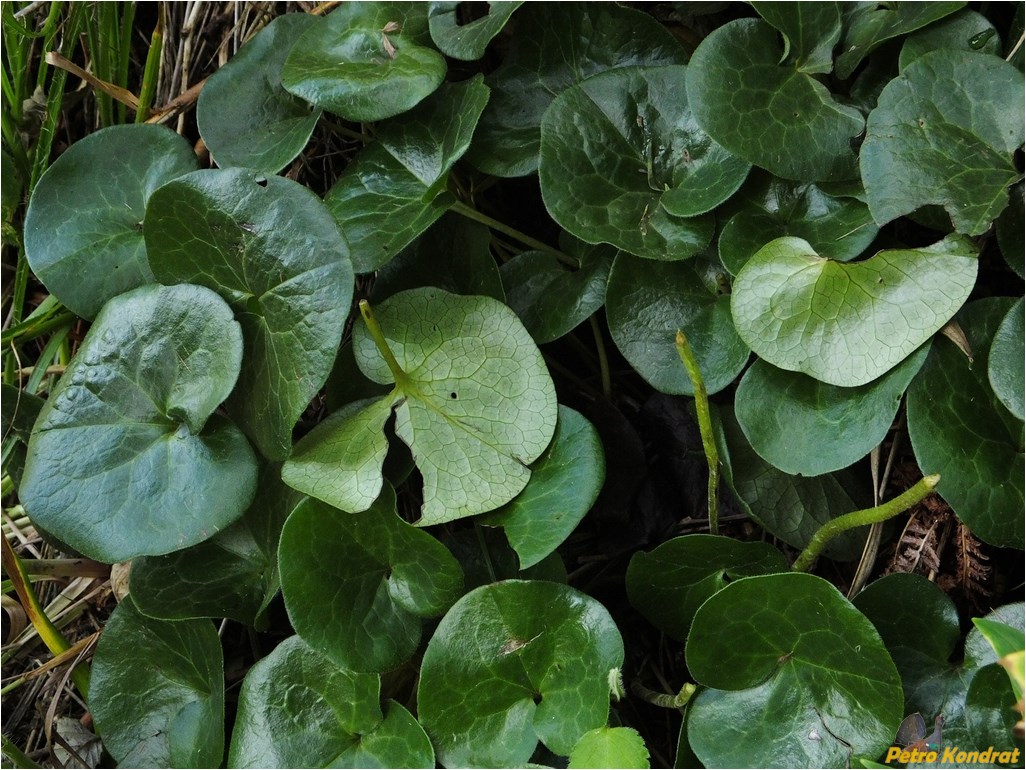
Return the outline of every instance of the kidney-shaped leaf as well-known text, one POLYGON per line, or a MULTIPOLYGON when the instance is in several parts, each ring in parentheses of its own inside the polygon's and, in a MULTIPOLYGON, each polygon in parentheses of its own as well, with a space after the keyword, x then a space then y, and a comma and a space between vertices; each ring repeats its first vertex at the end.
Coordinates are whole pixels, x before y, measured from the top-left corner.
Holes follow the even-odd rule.
POLYGON ((283 596, 293 627, 306 642, 340 666, 357 671, 382 672, 396 668, 410 658, 420 641, 422 618, 441 615, 460 595, 463 575, 454 557, 432 536, 406 523, 397 515, 395 493, 387 486, 375 504, 365 512, 351 514, 334 509, 317 500, 308 499, 295 508, 285 524, 278 553, 283 596))
POLYGON ((284 460, 292 446, 292 427, 328 377, 339 345, 352 298, 353 276, 346 243, 331 215, 313 193, 291 180, 240 169, 198 171, 166 185, 154 195, 144 223, 150 265, 159 281, 198 283, 218 292, 231 304, 242 327, 245 349, 239 382, 228 403, 229 409, 266 458, 284 460))
POLYGON ((838 103, 822 83, 793 66, 779 64, 783 54, 776 29, 762 20, 740 19, 725 24, 708 35, 697 48, 688 65, 687 92, 697 123, 717 142, 733 154, 782 177, 809 182, 848 179, 858 175, 850 141, 863 130, 864 120, 856 109, 838 103))
POLYGON ((60 302, 79 315, 92 319, 108 299, 154 280, 147 260, 141 225, 149 198, 160 185, 198 168, 196 158, 189 144, 177 134, 162 127, 147 125, 121 125, 100 130, 73 144, 38 181, 26 213, 24 236, 25 254, 34 273, 60 302))
POLYGON ((282 70, 281 82, 288 91, 348 120, 372 122, 395 116, 412 108, 440 85, 446 73, 445 58, 431 47, 426 4, 413 2, 362 2, 344 4, 324 19, 311 26, 291 48, 282 70))
POLYGON ((173 621, 157 620, 143 616, 127 598, 113 611, 104 628, 93 659, 88 704, 105 747, 121 767, 162 767, 197 768, 221 766, 224 742, 224 677, 221 644, 214 625, 207 620, 173 621))
POLYGON ((211 414, 236 383, 242 352, 241 332, 227 304, 206 288, 186 285, 167 287, 150 285, 122 294, 105 305, 39 416, 30 441, 20 496, 33 521, 72 547, 96 560, 116 562, 147 554, 164 554, 205 540, 240 517, 253 497, 257 472, 256 458, 242 433, 231 422, 211 414))
POLYGON ((1008 203, 1007 187, 1022 177, 1012 156, 1024 141, 1024 112, 1021 98, 1025 86, 1022 73, 1000 57, 969 51, 941 50, 919 57, 885 87, 867 121, 866 137, 860 152, 860 163, 869 205, 876 221, 881 225, 929 204, 945 207, 957 232, 979 235, 986 231, 1008 203))
POLYGON ((600 727, 585 733, 570 754, 568 768, 632 768, 646 769, 650 767, 648 750, 640 734, 634 729, 627 727, 600 727))
POLYGON ((316 16, 303 13, 294 13, 275 18, 209 79, 200 94, 197 104, 197 125, 205 144, 220 167, 240 166, 275 173, 292 161, 307 144, 321 113, 307 102, 286 91, 281 83, 281 70, 292 45, 308 29, 319 22, 316 16))
POLYGON ((547 110, 543 119, 539 176, 543 198, 550 215, 569 232, 590 243, 606 242, 640 256, 663 260, 675 260, 692 256, 709 243, 714 225, 710 217, 694 218, 715 207, 738 189, 748 172, 750 165, 733 157, 710 139, 694 122, 684 88, 685 66, 620 68, 592 77, 564 91, 547 110))
POLYGON ((429 4, 428 19, 430 33, 435 44, 445 55, 462 60, 475 60, 482 57, 489 43, 502 29, 514 11, 521 5, 522 1, 515 2, 488 2, 488 14, 462 24, 458 18, 461 2, 433 2, 429 4))
POLYGON ((553 752, 567 757, 585 732, 606 725, 609 709, 610 677, 616 677, 623 660, 623 645, 618 629, 606 609, 596 601, 568 586, 548 582, 511 580, 480 587, 461 598, 444 617, 428 645, 422 665, 418 696, 420 719, 445 767, 524 767, 540 740, 553 752))
POLYGON ((937 490, 976 536, 994 545, 1022 548, 1024 535, 1023 422, 1015 418, 1001 405, 988 381, 988 352, 996 331, 1013 304, 1011 298, 990 298, 971 303, 956 317, 976 357, 972 364, 951 340, 941 339, 936 342, 922 370, 909 389, 908 408, 909 434, 918 464, 924 471, 942 475, 937 490))
POLYGON ((1019 420, 1024 420, 1024 390, 1026 386, 1024 382, 1024 338, 1026 334, 1024 330, 1024 303, 1022 298, 1010 309, 995 333, 988 358, 988 378, 995 393, 1003 405, 1019 420))
POLYGON ((673 538, 647 553, 638 551, 631 559, 626 576, 626 588, 632 605, 660 630, 681 641, 686 639, 695 613, 708 598, 737 578, 787 571, 788 565, 782 553, 769 543, 757 542, 748 543, 725 537, 699 534, 673 538))
POLYGON ((686 648, 687 664, 696 681, 709 687, 695 699, 689 713, 688 730, 691 747, 706 766, 849 767, 853 756, 874 758, 890 745, 902 716, 903 696, 899 675, 875 627, 828 582, 813 575, 795 573, 750 577, 733 582, 704 603, 696 614, 686 648))
POLYGON ((1000 36, 992 23, 985 16, 972 10, 965 9, 904 38, 899 57, 899 69, 903 69, 921 56, 939 49, 956 49, 966 51, 979 51, 995 55, 1001 55, 1002 42, 1000 36))
POLYGON ((781 369, 802 372, 829 384, 852 388, 872 381, 901 362, 940 329, 965 302, 975 282, 978 264, 975 246, 965 238, 951 236, 933 246, 917 249, 882 251, 866 261, 843 264, 819 256, 805 240, 791 237, 775 239, 754 255, 736 277, 730 306, 738 334, 758 355, 781 369))
POLYGON ((797 3, 759 1, 751 4, 763 19, 780 31, 784 38, 786 60, 798 71, 812 74, 830 73, 833 67, 832 51, 842 35, 842 16, 840 4, 836 2, 797 3))

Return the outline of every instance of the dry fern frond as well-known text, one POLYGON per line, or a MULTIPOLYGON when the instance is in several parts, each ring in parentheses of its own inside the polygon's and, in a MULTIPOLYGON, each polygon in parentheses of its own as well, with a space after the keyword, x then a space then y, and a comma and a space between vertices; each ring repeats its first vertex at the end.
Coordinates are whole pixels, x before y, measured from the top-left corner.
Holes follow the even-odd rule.
POLYGON ((977 609, 983 609, 987 604, 986 600, 993 594, 987 586, 991 579, 992 567, 987 564, 989 557, 983 553, 981 544, 963 523, 958 522, 954 540, 957 586, 977 609))

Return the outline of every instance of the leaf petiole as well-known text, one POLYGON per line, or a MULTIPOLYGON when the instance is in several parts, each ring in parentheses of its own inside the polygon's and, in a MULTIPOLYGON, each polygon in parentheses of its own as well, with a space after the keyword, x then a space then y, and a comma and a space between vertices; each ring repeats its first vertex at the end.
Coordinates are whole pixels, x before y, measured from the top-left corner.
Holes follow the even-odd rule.
POLYGON ((695 404, 703 446, 709 470, 708 489, 708 508, 709 530, 712 535, 718 534, 718 499, 719 459, 710 414, 708 397, 697 359, 683 331, 678 329, 676 336, 676 347, 680 358, 691 380, 694 392, 695 404))
POLYGON ((405 390, 409 389, 410 383, 408 376, 400 366, 390 348, 367 300, 360 300, 359 305, 360 312, 367 326, 368 330, 378 349, 389 368, 397 384, 405 390))

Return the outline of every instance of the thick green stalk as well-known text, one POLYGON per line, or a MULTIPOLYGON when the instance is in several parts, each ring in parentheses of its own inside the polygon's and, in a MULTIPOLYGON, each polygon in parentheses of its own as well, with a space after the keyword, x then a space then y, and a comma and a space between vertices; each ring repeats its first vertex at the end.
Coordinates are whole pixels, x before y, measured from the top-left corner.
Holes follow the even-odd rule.
POLYGON ((940 479, 937 473, 925 477, 907 491, 887 502, 873 508, 861 510, 842 515, 822 525, 814 534, 808 545, 799 555, 792 566, 792 572, 806 572, 820 553, 831 540, 847 530, 861 526, 867 526, 893 517, 921 501, 933 491, 940 479))
POLYGON ((135 117, 135 123, 144 123, 149 115, 156 89, 160 69, 163 46, 162 21, 162 13, 158 12, 157 22, 151 37, 151 41, 146 60, 138 106, 135 117))
POLYGON ((692 382, 694 393, 696 410, 704 451, 709 469, 708 492, 708 508, 709 530, 711 534, 718 534, 718 506, 719 460, 712 423, 707 393, 698 362, 683 331, 678 329, 676 336, 676 347, 680 358, 692 382))
POLYGON ((580 267, 579 261, 559 250, 554 248, 478 211, 458 201, 451 206, 450 210, 467 218, 485 225, 492 229, 504 234, 536 250, 550 254, 565 264, 576 269, 580 267))
POLYGON ((359 307, 361 314, 378 349, 389 368, 397 385, 406 389, 410 386, 409 378, 399 364, 387 343, 381 328, 373 314, 370 304, 367 300, 360 300, 359 307))

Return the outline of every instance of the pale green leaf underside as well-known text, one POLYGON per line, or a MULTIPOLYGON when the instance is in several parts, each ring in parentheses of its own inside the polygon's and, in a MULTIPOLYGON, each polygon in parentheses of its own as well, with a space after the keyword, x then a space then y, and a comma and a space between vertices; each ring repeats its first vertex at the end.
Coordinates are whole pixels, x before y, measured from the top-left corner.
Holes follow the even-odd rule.
POLYGON ((648 750, 640 734, 634 729, 627 727, 602 727, 585 733, 570 754, 568 767, 572 770, 576 768, 633 768, 646 769, 650 767, 648 750))

